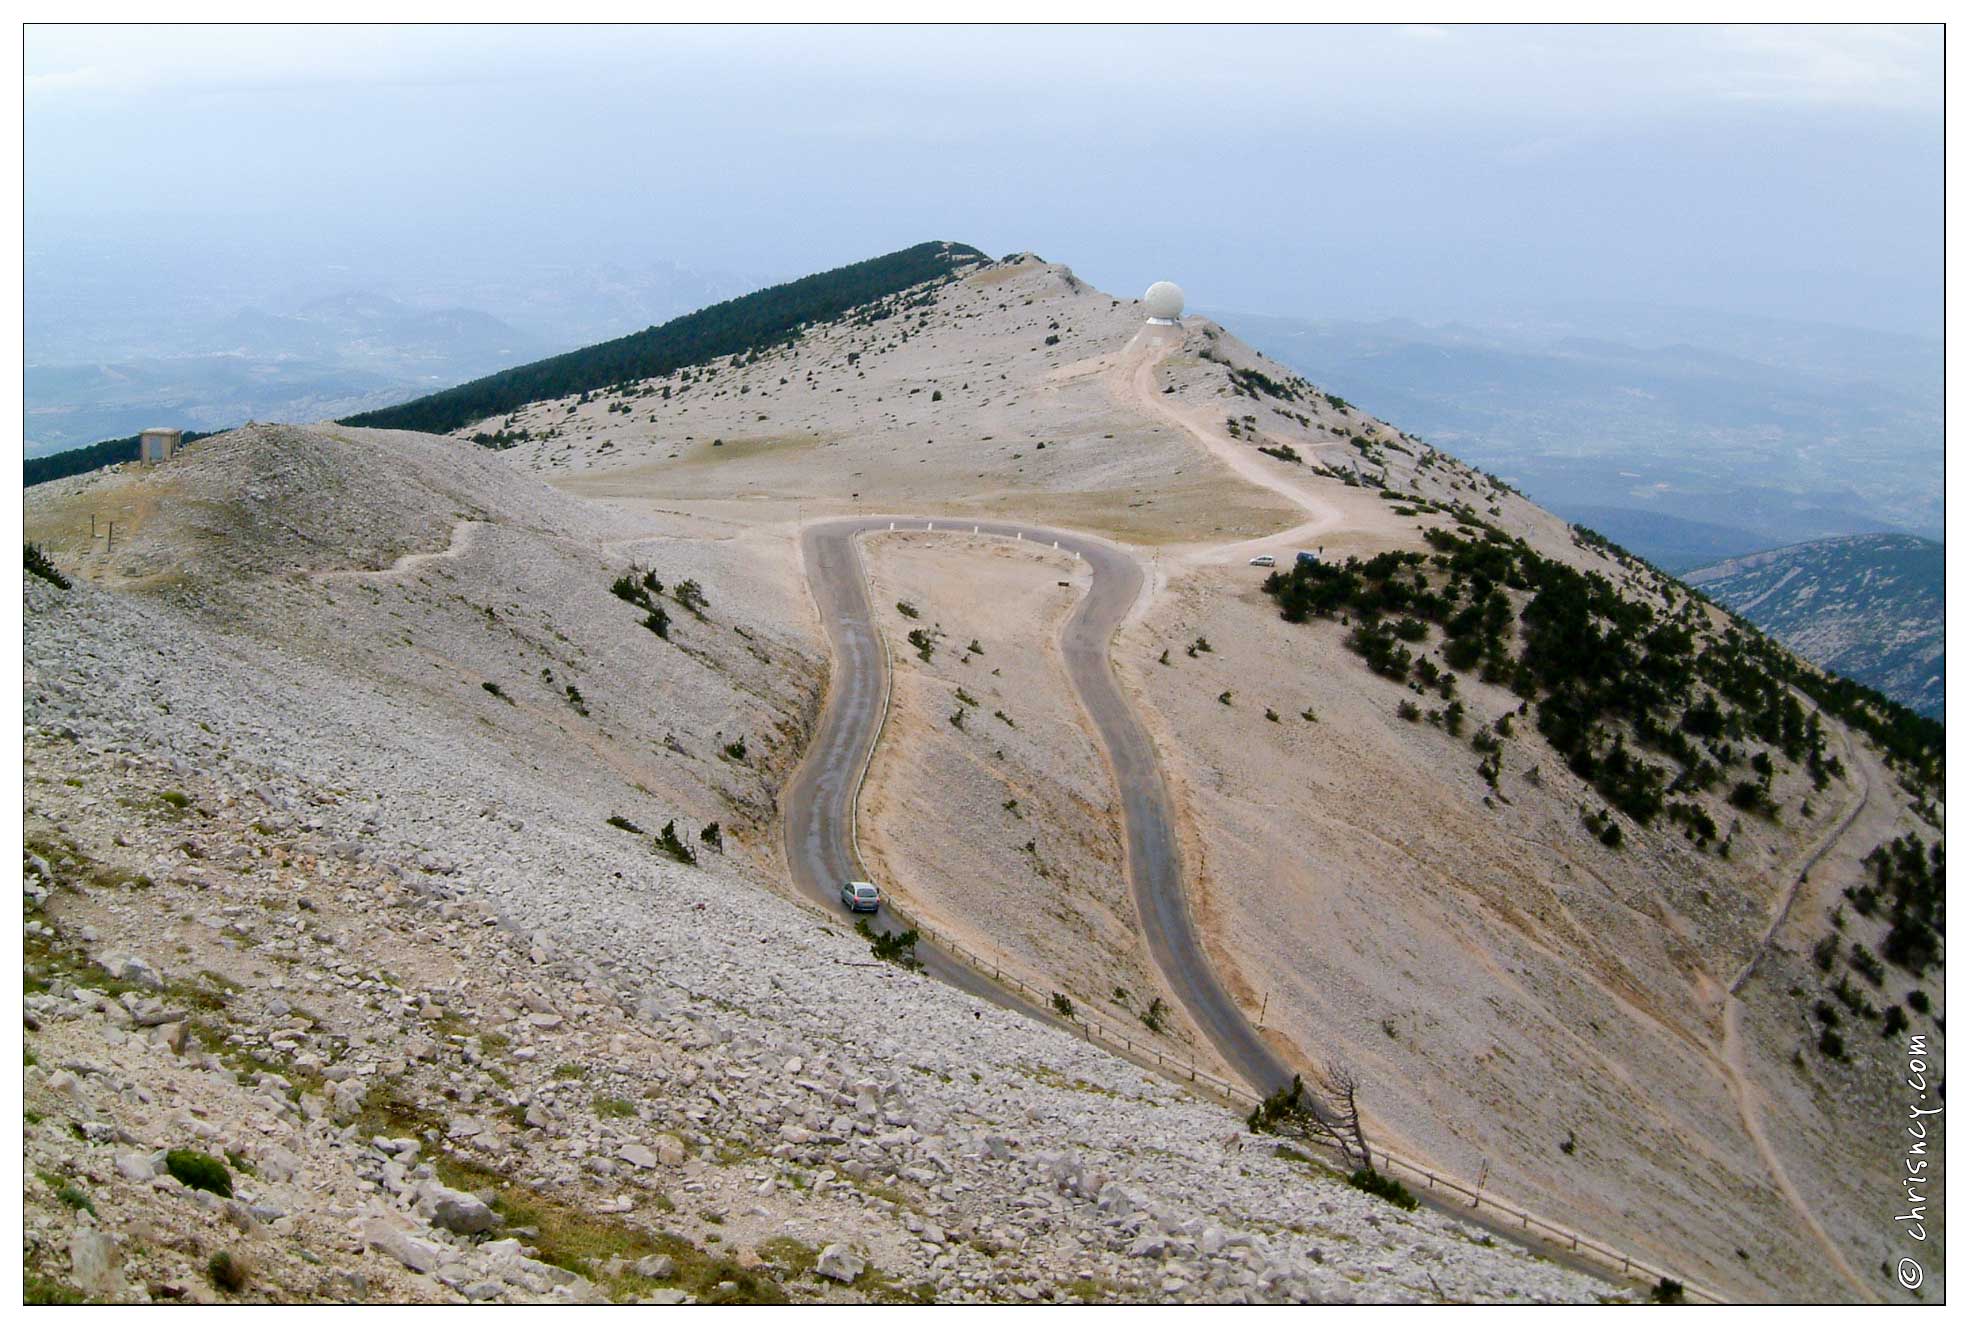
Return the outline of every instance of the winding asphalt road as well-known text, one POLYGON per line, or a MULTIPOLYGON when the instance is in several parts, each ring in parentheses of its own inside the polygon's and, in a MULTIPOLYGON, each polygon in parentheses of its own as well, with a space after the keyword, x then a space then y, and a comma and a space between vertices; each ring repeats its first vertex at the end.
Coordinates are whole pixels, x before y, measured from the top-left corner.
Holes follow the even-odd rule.
MULTIPOLYGON (((1232 1070, 1262 1096, 1290 1082, 1291 1073, 1256 1032, 1215 978, 1193 929, 1183 892, 1181 858, 1165 783, 1148 733, 1121 691, 1109 660, 1113 636, 1141 593, 1145 574, 1137 560, 1113 544, 1080 533, 1002 522, 951 522, 943 529, 1039 540, 1081 557, 1092 570, 1092 586, 1063 626, 1061 643, 1069 679, 1094 726, 1121 794, 1129 877, 1137 912, 1152 958, 1183 1007, 1232 1070)), ((828 634, 834 665, 829 692, 813 742, 784 792, 784 828, 789 867, 800 890, 823 905, 845 912, 838 895, 841 882, 866 876, 855 854, 853 824, 858 787, 884 718, 889 660, 874 626, 857 541, 861 533, 891 530, 890 518, 851 518, 815 523, 802 532, 802 552, 812 594, 828 634)), ((979 997, 1048 1020, 1051 1015, 927 943, 918 950, 929 974, 979 997)), ((914 530, 934 524, 923 519, 895 520, 894 528, 914 530)), ((876 915, 875 927, 899 928, 886 909, 876 915)))

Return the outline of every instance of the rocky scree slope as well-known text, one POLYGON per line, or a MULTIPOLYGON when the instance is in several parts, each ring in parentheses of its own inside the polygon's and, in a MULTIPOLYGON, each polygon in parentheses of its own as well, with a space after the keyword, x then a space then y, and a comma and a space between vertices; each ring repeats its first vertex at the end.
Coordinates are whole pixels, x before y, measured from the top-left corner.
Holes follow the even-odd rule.
MULTIPOLYGON (((28 1237, 29 1286, 45 1299, 813 1299, 1590 1300, 1611 1290, 1430 1214, 1405 1214, 1247 1138, 1238 1120, 1090 1047, 869 959, 866 944, 767 889, 769 768, 797 745, 815 671, 769 614, 723 617, 769 592, 718 582, 726 564, 659 540, 666 585, 694 572, 708 594, 704 620, 672 601, 668 641, 605 587, 628 554, 590 544, 577 510, 515 476, 507 492, 468 448, 410 437, 265 429, 129 483, 165 482, 142 529, 64 592, 32 578, 27 593, 28 1237), (407 540, 366 514, 421 472, 466 501, 407 540), (342 463, 322 483, 242 492, 293 453, 342 463), (224 1162, 232 1196, 186 1187, 168 1160, 180 1148, 224 1162), (328 531, 312 536, 302 503, 333 503, 363 561, 337 568, 328 531), (736 759, 710 745, 777 706, 786 730, 736 759), (648 830, 663 817, 700 848, 691 866, 656 854, 648 830), (714 816, 741 829, 721 856, 692 835, 714 816), (404 472, 369 465, 383 444, 420 455, 404 472)), ((32 502, 28 529, 73 518, 59 493, 32 502)))

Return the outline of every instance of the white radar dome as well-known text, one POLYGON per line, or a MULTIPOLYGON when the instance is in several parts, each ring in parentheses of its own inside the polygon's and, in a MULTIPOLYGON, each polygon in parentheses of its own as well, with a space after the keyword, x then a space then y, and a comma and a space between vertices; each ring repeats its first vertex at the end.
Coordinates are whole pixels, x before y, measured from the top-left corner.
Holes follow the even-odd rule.
POLYGON ((1181 288, 1172 282, 1158 281, 1149 287, 1143 298, 1150 318, 1172 323, 1181 316, 1186 298, 1181 288))

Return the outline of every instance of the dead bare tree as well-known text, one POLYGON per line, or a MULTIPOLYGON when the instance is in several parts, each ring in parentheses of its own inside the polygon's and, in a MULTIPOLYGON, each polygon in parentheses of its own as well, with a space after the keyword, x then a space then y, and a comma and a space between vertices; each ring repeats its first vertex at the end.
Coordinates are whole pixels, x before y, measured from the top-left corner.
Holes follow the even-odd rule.
POLYGON ((1333 1059, 1319 1068, 1318 1077, 1322 1111, 1315 1112, 1315 1118, 1348 1159, 1358 1167, 1374 1172, 1372 1153, 1366 1137, 1359 1109, 1360 1078, 1350 1063, 1333 1059))
POLYGON ((1346 1061, 1334 1060, 1316 1068, 1314 1085, 1308 1086, 1302 1076, 1295 1075, 1290 1085, 1274 1092, 1255 1108, 1247 1121, 1251 1129, 1298 1136, 1333 1146, 1354 1169, 1375 1172, 1371 1148, 1365 1134, 1359 1107, 1361 1084, 1357 1072, 1346 1061))

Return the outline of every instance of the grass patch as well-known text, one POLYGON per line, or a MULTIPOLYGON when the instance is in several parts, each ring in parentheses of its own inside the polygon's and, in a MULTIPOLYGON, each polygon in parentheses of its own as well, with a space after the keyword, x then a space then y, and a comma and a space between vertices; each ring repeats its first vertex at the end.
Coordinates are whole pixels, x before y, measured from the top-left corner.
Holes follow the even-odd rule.
POLYGON ((884 1200, 902 1209, 916 1210, 917 1205, 910 1195, 898 1187, 869 1178, 856 1178, 848 1176, 843 1178, 863 1193, 873 1198, 884 1200))
POLYGON ((592 1279, 616 1301, 635 1300, 660 1287, 681 1287, 706 1304, 784 1304, 789 1300, 778 1281, 762 1270, 746 1269, 727 1257, 715 1256, 674 1233, 645 1231, 607 1217, 593 1215, 517 1187, 507 1186, 495 1196, 494 1207, 510 1227, 532 1228, 538 1235, 528 1239, 543 1261, 592 1279), (600 1266, 617 1257, 631 1264, 647 1255, 670 1255, 676 1267, 667 1279, 651 1279, 626 1271, 612 1276, 602 1274, 600 1266))
POLYGON ((25 1273, 23 1284, 23 1300, 26 1305, 80 1305, 87 1303, 87 1298, 79 1289, 61 1280, 30 1270, 25 1273))
POLYGON ((1122 1289, 1117 1285, 1103 1278, 1075 1278, 1059 1286, 1058 1290, 1062 1299, 1091 1304, 1109 1303, 1117 1300, 1122 1296, 1122 1289))
POLYGON ((763 1242, 757 1248, 757 1254, 789 1280, 804 1277, 812 1273, 817 1265, 819 1253, 813 1246, 791 1237, 778 1237, 763 1242))
POLYGON ((869 1264, 851 1286, 866 1295, 872 1303, 899 1305, 929 1305, 936 1303, 936 1288, 933 1282, 924 1281, 902 1286, 873 1264, 869 1264))
POLYGON ((186 1149, 173 1149, 166 1153, 166 1171, 187 1188, 206 1191, 228 1198, 233 1194, 228 1167, 221 1160, 198 1151, 186 1149))
POLYGON ((432 1113, 424 1108, 409 1104, 394 1094, 387 1085, 377 1084, 371 1088, 354 1123, 361 1136, 415 1137, 427 1130, 442 1131, 444 1124, 432 1113))
POLYGON ((1051 1087, 1111 1098, 1120 1097, 1117 1093, 1100 1085, 1078 1077, 1069 1077, 1051 1067, 1018 1063, 1016 1068, 1021 1074, 1035 1082, 1051 1087))
POLYGON ((211 1257, 207 1265, 208 1276, 215 1288, 230 1294, 235 1294, 243 1290, 249 1283, 249 1271, 244 1262, 236 1258, 226 1251, 220 1251, 211 1257))
POLYGON ((721 1166, 733 1166, 749 1162, 766 1156, 765 1151, 754 1145, 739 1139, 728 1139, 717 1146, 713 1154, 714 1161, 721 1166))
MULTIPOLYGON (((591 1279, 615 1301, 635 1300, 660 1287, 681 1287, 706 1304, 783 1304, 788 1299, 776 1280, 756 1270, 746 1270, 730 1260, 713 1256, 674 1233, 646 1231, 612 1216, 593 1214, 513 1182, 501 1172, 441 1148, 429 1158, 441 1181, 457 1189, 490 1194, 491 1205, 507 1229, 530 1229, 526 1242, 536 1249, 540 1260, 591 1279), (602 1266, 619 1257, 628 1264, 654 1254, 670 1254, 676 1266, 672 1276, 661 1280, 642 1277, 627 1269, 612 1275, 602 1273, 602 1266)), ((385 1093, 373 1092, 356 1124, 360 1133, 416 1134, 437 1124, 430 1113, 385 1093)), ((668 1211, 674 1209, 666 1197, 658 1196, 654 1207, 668 1211)))

